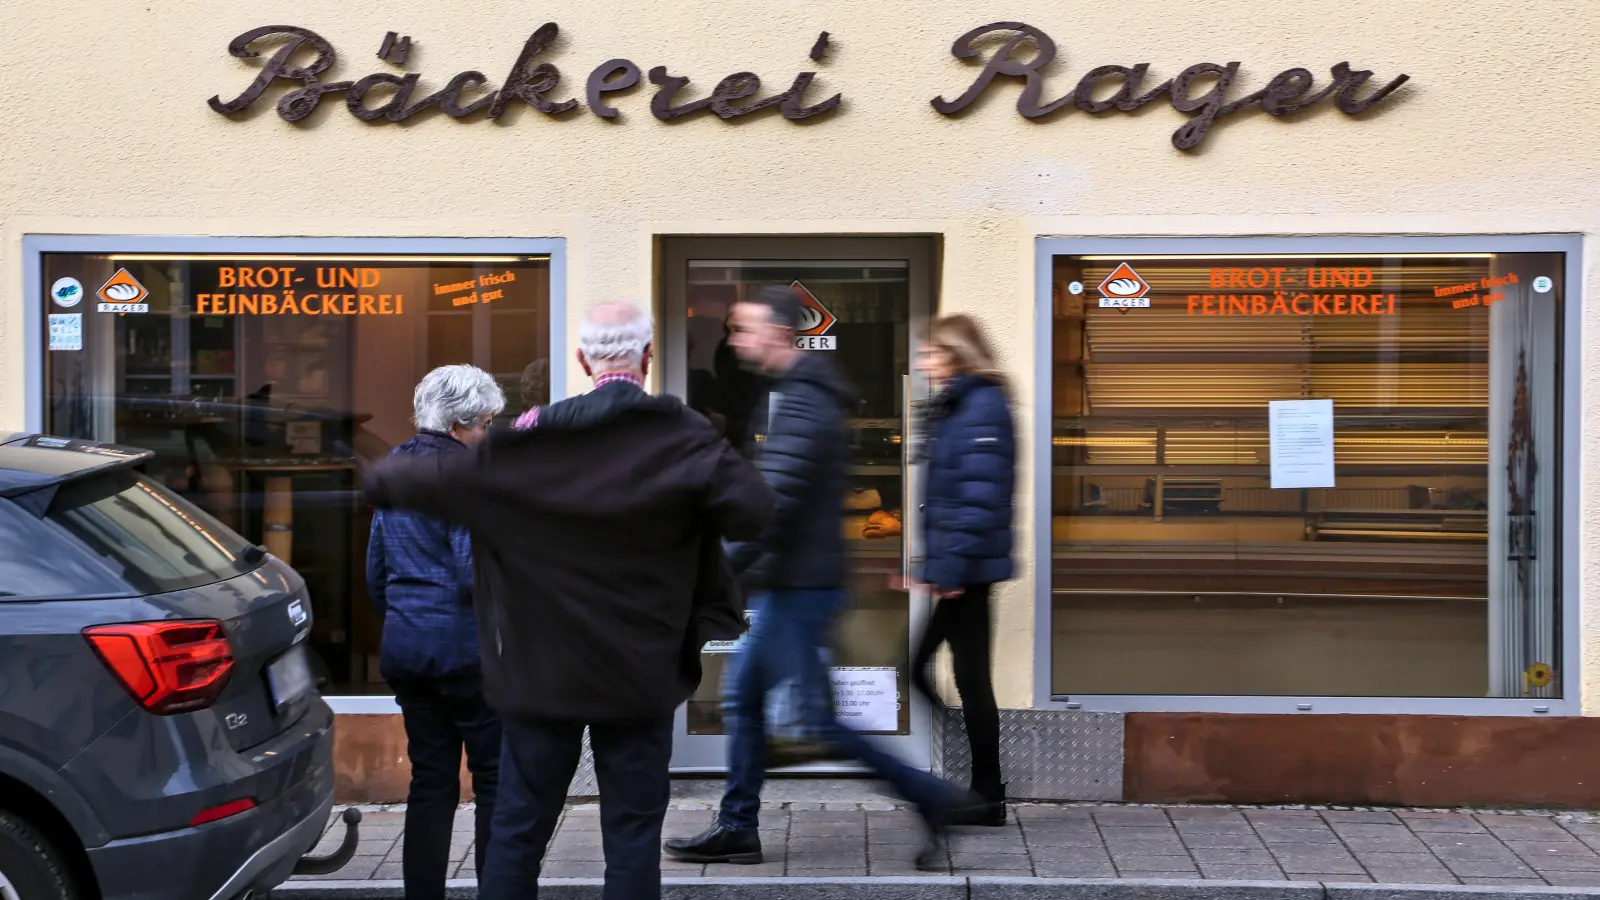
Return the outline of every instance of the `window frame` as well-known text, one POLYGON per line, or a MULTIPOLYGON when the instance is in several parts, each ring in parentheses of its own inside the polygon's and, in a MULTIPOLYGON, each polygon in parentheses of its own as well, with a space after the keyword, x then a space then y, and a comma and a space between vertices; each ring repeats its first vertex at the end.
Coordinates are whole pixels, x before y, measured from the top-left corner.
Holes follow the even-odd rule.
POLYGON ((1581 236, 1557 234, 1509 234, 1448 236, 1363 236, 1035 238, 1035 327, 1033 477, 1034 708, 1039 709, 1114 713, 1179 712, 1259 714, 1414 714, 1494 716, 1581 716, 1582 667, 1579 506, 1581 502, 1583 242, 1581 236), (1343 697, 1280 695, 1065 695, 1054 693, 1052 681, 1053 602, 1052 481, 1049 470, 1053 432, 1053 261, 1055 256, 1115 256, 1311 254, 1359 254, 1372 256, 1450 252, 1565 253, 1565 279, 1562 315, 1559 427, 1562 437, 1559 490, 1560 502, 1562 697, 1558 699, 1486 698, 1343 697))
MULTIPOLYGON (((523 238, 491 237, 302 237, 79 234, 27 234, 22 237, 23 262, 24 430, 36 433, 42 431, 46 398, 44 380, 46 341, 43 290, 43 255, 47 253, 107 254, 118 253, 244 255, 260 254, 411 255, 431 256, 536 255, 549 257, 550 402, 566 397, 568 370, 567 311, 567 240, 563 237, 523 238)), ((324 697, 336 713, 386 714, 401 711, 392 695, 324 697)))

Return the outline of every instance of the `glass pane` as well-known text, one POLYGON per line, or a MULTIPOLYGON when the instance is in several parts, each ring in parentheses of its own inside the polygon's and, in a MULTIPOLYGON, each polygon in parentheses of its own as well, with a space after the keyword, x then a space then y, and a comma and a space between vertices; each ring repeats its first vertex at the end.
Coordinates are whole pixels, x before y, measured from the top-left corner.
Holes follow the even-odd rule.
POLYGON ((548 259, 531 257, 198 256, 45 254, 45 286, 70 278, 82 286, 83 302, 66 308, 47 295, 38 299, 51 314, 81 314, 82 348, 47 352, 46 429, 56 434, 145 447, 157 453, 146 469, 151 479, 292 564, 306 578, 315 613, 310 643, 324 692, 388 692, 377 676, 382 624, 366 593, 364 562, 371 513, 359 497, 358 462, 376 460, 413 435, 411 396, 425 372, 447 363, 471 363, 492 372, 508 389, 507 419, 527 409, 537 397, 521 387, 525 371, 549 368, 548 259), (100 294, 121 283, 115 307, 100 294))
POLYGON ((27 600, 44 598, 104 595, 114 596, 131 590, 102 568, 87 550, 50 527, 35 514, 36 510, 23 508, 12 500, 0 499, 0 587, 0 601, 12 598, 27 600))
POLYGON ((1473 697, 1560 697, 1557 378, 1563 259, 1559 254, 1468 254, 1370 257, 1059 257, 1054 261, 1052 518, 1053 564, 1052 690, 1057 694, 1144 694, 1473 697), (1274 487, 1269 402, 1332 400, 1332 483, 1274 487))
MULTIPOLYGON (((901 570, 903 377, 909 373, 909 265, 904 261, 819 260, 815 261, 695 260, 688 263, 688 318, 686 324, 690 405, 712 418, 740 447, 753 434, 748 412, 755 407, 764 388, 758 379, 740 370, 726 340, 725 322, 733 304, 771 284, 794 285, 817 301, 810 334, 798 339, 811 352, 830 353, 862 397, 853 412, 854 462, 847 517, 841 524, 850 543, 853 573, 851 608, 841 616, 832 659, 833 667, 892 670, 899 695, 898 728, 875 733, 908 733, 910 724, 907 658, 909 611, 907 595, 888 591, 888 578, 901 570)), ((720 699, 731 656, 727 648, 713 648, 704 656, 705 674, 699 690, 687 706, 690 734, 722 734, 720 699)))
POLYGON ((104 561, 108 568, 141 593, 164 593, 210 584, 231 578, 253 568, 240 558, 247 544, 216 520, 147 479, 127 472, 73 483, 61 489, 48 508, 47 517, 104 561))

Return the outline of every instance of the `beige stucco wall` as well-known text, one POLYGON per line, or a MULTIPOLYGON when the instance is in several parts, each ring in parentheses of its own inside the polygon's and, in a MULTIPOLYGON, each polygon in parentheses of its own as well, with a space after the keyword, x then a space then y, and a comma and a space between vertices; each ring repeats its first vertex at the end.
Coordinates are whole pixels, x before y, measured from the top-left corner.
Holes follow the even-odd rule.
MULTIPOLYGON (((0 429, 24 424, 21 237, 28 233, 283 235, 561 236, 569 240, 568 307, 652 294, 652 235, 667 233, 935 233, 944 236, 940 291, 946 309, 978 312, 990 326, 1011 371, 1032 372, 1034 236, 1570 232, 1599 233, 1600 115, 1584 99, 1600 91, 1600 5, 1586 0, 1358 0, 1302 2, 1132 0, 1097 8, 1042 0, 893 0, 781 3, 735 0, 636 3, 398 0, 371 2, 145 0, 72 3, 9 0, 0 14, 0 429), (814 99, 842 90, 846 106, 830 119, 803 127, 769 115, 731 124, 705 116, 667 126, 648 115, 649 89, 615 99, 625 119, 610 124, 583 112, 557 122, 522 107, 505 124, 427 117, 401 127, 360 124, 334 99, 306 125, 289 126, 269 111, 278 89, 245 121, 227 121, 206 107, 207 97, 240 93, 256 70, 227 56, 225 44, 242 31, 272 22, 308 26, 333 42, 342 56, 335 77, 353 78, 388 68, 373 55, 388 28, 418 41, 408 70, 425 74, 424 90, 474 67, 500 85, 528 33, 549 19, 564 29, 549 58, 564 72, 557 99, 578 95, 591 68, 616 55, 692 77, 698 92, 740 69, 760 72, 768 90, 784 90, 797 71, 820 68, 814 99), (1010 84, 961 120, 936 115, 927 100, 961 93, 977 71, 950 58, 950 43, 965 30, 1007 17, 1048 30, 1061 48, 1049 95, 1061 95, 1095 64, 1150 62, 1156 82, 1195 62, 1242 60, 1246 92, 1288 66, 1305 65, 1323 78, 1336 61, 1415 79, 1380 115, 1356 121, 1324 108, 1291 125, 1248 113, 1219 124, 1199 154, 1181 155, 1167 141, 1183 118, 1165 105, 1097 120, 1076 112, 1049 123, 1026 123, 1013 110, 1010 84), (816 67, 805 56, 820 30, 834 34, 834 56, 816 67)), ((1028 706, 1033 695, 1032 594, 1027 573, 1002 593, 998 681, 1003 704, 1028 706)), ((1600 623, 1584 616, 1586 709, 1600 714, 1600 623)), ((1583 451, 1583 546, 1595 540, 1593 485, 1600 467, 1591 441, 1583 451)), ((1584 311, 1586 362, 1600 340, 1594 305, 1584 311)), ((1584 552, 1582 596, 1595 597, 1600 571, 1584 552)), ((1600 291, 1591 251, 1582 290, 1600 291)), ((1584 365, 1586 393, 1597 369, 1584 365)))

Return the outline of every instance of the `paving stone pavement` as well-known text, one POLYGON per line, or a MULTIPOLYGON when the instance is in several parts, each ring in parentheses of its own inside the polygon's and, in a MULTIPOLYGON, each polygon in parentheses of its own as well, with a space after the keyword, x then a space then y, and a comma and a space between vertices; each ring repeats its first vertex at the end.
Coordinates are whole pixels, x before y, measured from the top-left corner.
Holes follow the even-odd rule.
MULTIPOLYGON (((771 802, 764 804, 760 826, 766 862, 755 866, 700 866, 663 861, 664 876, 905 876, 927 874, 1076 878, 1153 878, 1492 885, 1600 886, 1600 815, 1505 812, 1062 804, 1015 804, 1007 827, 992 829, 962 828, 952 836, 945 870, 921 874, 912 862, 922 836, 915 815, 902 805, 886 802, 771 802)), ((341 871, 316 880, 400 880, 404 808, 365 810, 358 853, 341 871)), ((569 805, 552 841, 544 873, 549 878, 599 878, 603 872, 597 804, 569 805)), ((452 848, 452 877, 472 880, 472 808, 468 804, 457 811, 452 848)), ((714 812, 704 803, 678 803, 667 812, 666 836, 691 835, 710 822, 714 812)), ((317 852, 329 853, 338 845, 343 828, 332 826, 317 852)))

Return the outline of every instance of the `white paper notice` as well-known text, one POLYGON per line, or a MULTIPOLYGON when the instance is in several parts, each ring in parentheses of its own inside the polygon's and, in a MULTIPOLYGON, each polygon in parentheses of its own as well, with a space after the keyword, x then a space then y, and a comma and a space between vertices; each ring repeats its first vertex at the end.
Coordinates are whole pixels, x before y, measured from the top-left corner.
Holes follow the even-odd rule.
POLYGON ((899 729, 899 695, 897 685, 897 670, 893 668, 836 668, 831 669, 835 711, 838 721, 853 730, 869 732, 891 732, 899 729))
POLYGON ((82 314, 49 314, 49 350, 54 351, 81 351, 83 346, 82 314))
POLYGON ((1269 401, 1269 421, 1271 484, 1272 489, 1322 488, 1335 486, 1333 410, 1332 399, 1312 400, 1269 401))

